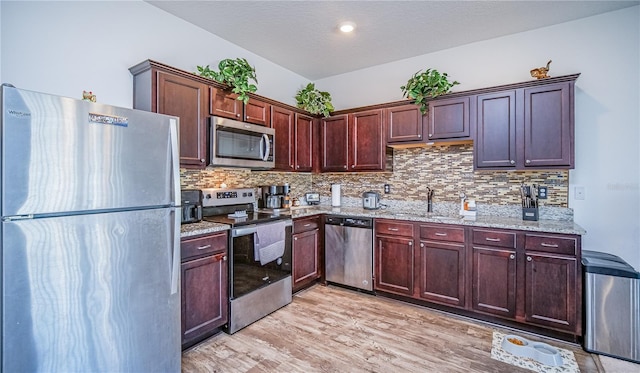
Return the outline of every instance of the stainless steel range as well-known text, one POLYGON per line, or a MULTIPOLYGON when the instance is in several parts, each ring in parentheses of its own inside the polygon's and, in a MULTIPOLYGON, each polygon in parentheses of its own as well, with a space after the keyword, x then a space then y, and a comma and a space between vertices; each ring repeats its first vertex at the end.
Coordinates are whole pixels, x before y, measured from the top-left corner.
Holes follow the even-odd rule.
POLYGON ((203 189, 203 220, 232 225, 229 236, 229 322, 224 330, 230 335, 291 302, 292 298, 292 287, 291 276, 292 262, 291 247, 292 221, 290 216, 256 211, 255 206, 255 193, 253 189, 203 189))

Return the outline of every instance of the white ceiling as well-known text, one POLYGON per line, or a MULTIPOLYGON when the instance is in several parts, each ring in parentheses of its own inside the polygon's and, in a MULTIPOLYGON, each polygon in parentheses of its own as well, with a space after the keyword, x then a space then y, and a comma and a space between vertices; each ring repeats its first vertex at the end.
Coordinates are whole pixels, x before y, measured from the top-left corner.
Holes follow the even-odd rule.
POLYGON ((553 1, 307 1, 145 1, 312 81, 364 68, 433 52, 479 41, 548 26, 640 4, 640 1, 553 1), (342 35, 337 29, 338 23, 351 20, 358 26, 352 35, 342 35))

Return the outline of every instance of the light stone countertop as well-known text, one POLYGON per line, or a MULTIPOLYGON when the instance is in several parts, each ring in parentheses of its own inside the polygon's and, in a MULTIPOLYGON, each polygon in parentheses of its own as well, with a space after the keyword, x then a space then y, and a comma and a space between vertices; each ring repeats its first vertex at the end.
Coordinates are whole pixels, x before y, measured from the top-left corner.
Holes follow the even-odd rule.
POLYGON ((200 235, 210 234, 228 230, 232 227, 226 224, 215 223, 213 222, 202 221, 197 223, 181 224, 181 238, 183 238, 200 235))
POLYGON ((294 207, 291 211, 292 219, 319 214, 324 214, 402 220, 420 222, 440 223, 470 226, 520 230, 554 233, 582 235, 586 235, 586 230, 576 224, 572 221, 560 220, 551 220, 525 221, 520 218, 501 216, 491 216, 479 215, 474 218, 455 216, 445 216, 437 213, 415 212, 408 212, 404 210, 387 209, 369 210, 358 207, 334 207, 323 205, 314 206, 294 207))

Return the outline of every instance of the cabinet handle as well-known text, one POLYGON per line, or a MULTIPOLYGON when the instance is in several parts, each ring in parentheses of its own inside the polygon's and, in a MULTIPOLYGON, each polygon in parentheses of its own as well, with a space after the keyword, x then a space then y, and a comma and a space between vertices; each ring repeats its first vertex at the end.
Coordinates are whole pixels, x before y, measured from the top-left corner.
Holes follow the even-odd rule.
POLYGON ((424 243, 420 243, 420 247, 423 248, 425 247, 424 243))
POLYGON ((305 227, 309 227, 311 224, 312 223, 308 223, 303 225, 305 227))
POLYGON ((205 159, 200 159, 200 162, 203 163, 205 162, 205 159))
POLYGON ((431 137, 434 135, 430 134, 427 136, 431 137))
POLYGON ((525 162, 526 164, 530 164, 532 162, 530 160, 526 160, 525 162))
POLYGON ((513 260, 514 258, 515 260, 515 254, 510 254, 509 259, 513 260))
POLYGON ((447 233, 443 233, 437 232, 434 234, 437 236, 447 236, 447 233))
POLYGON ((291 163, 290 168, 292 168, 293 170, 294 167, 291 163))
POLYGON ((418 134, 417 137, 420 138, 421 138, 421 134, 418 134))
POLYGON ((227 259, 227 258, 226 254, 218 254, 214 256, 214 259, 217 261, 226 261, 227 259))
POLYGON ((198 250, 202 250, 206 249, 211 248, 211 247, 210 243, 209 245, 206 245, 197 247, 198 250))
POLYGON ((558 244, 550 244, 542 242, 540 245, 540 246, 545 247, 553 248, 557 248, 559 247, 558 244))
POLYGON ((500 239, 498 238, 494 238, 486 237, 485 240, 487 241, 496 242, 500 242, 500 239))
POLYGON ((245 117, 248 119, 252 118, 248 115, 245 117))
POLYGON ((240 115, 241 114, 236 114, 236 118, 237 116, 239 119, 240 115))
POLYGON ((298 239, 298 237, 294 237, 294 240, 297 241, 298 239))
POLYGON ((512 164, 512 165, 516 163, 515 160, 510 160, 510 164, 512 164))
POLYGON ((224 255, 222 259, 223 261, 227 261, 227 255, 224 255))
POLYGON ((299 169, 301 167, 298 165, 297 164, 296 169, 299 169))
POLYGON ((409 242, 408 243, 409 246, 413 246, 413 242, 411 241, 409 242))
POLYGON ((399 229, 397 228, 388 228, 389 231, 399 231, 399 229))
POLYGON ((347 165, 344 165, 344 169, 347 169, 347 165))
POLYGON ((531 256, 527 256, 527 261, 530 262, 532 261, 532 257, 531 256))

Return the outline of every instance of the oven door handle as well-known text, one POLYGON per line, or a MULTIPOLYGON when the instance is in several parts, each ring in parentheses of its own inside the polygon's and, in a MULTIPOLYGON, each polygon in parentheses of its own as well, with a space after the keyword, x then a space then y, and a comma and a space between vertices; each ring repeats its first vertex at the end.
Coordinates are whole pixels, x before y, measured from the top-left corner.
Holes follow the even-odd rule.
POLYGON ((238 228, 233 228, 231 232, 231 237, 238 237, 247 235, 252 234, 257 232, 257 226, 255 225, 247 225, 249 226, 245 226, 238 228))

